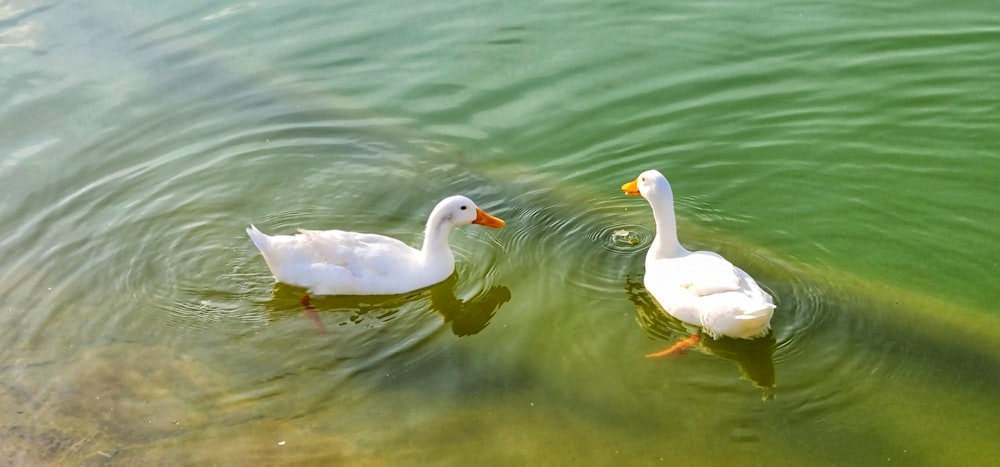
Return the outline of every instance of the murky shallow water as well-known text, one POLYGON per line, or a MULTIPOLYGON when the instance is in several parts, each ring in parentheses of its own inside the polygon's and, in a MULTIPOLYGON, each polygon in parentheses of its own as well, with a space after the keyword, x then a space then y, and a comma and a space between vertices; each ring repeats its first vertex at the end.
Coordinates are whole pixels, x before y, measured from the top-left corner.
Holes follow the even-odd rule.
POLYGON ((981 464, 1000 457, 996 445, 1000 340, 990 281, 998 267, 994 173, 998 173, 995 78, 1000 75, 996 8, 882 4, 863 6, 620 3, 613 5, 424 2, 417 6, 344 1, 326 6, 210 2, 186 6, 70 2, 48 5, 0 2, 0 226, 1 455, 17 464, 100 462, 122 463, 579 464, 981 464), (298 289, 275 285, 242 229, 251 222, 276 233, 303 227, 376 231, 417 244, 426 214, 438 199, 463 193, 509 223, 499 231, 466 226, 451 237, 459 265, 455 277, 430 289, 383 299, 315 299, 327 335, 301 314, 298 289), (647 206, 617 188, 651 166, 664 171, 675 186, 684 244, 719 251, 753 274, 779 302, 772 335, 755 341, 709 341, 678 359, 643 359, 691 331, 657 311, 639 284, 653 222, 647 206), (621 229, 636 235, 625 243, 612 237, 621 229))

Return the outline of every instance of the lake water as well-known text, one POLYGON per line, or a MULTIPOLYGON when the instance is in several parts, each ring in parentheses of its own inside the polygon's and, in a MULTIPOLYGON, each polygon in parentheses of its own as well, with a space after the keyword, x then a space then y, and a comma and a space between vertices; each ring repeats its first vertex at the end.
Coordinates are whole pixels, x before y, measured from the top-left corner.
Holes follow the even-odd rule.
POLYGON ((0 457, 12 464, 635 465, 985 465, 1000 462, 1000 308, 996 303, 1000 257, 1000 5, 995 2, 667 2, 369 2, 149 2, 0 0, 0 457), (268 232, 337 228, 389 234, 416 246, 431 206, 451 194, 464 194, 507 222, 505 229, 461 228, 451 238, 458 262, 456 276, 429 289, 383 299, 315 298, 326 335, 303 316, 297 288, 276 284, 243 230, 251 222, 268 232), (754 341, 706 340, 681 357, 644 359, 692 331, 659 311, 641 287, 644 255, 654 228, 646 202, 624 196, 618 188, 646 168, 660 169, 674 185, 682 244, 721 252, 756 277, 778 302, 771 335, 754 341), (622 229, 635 241, 615 241, 622 229))

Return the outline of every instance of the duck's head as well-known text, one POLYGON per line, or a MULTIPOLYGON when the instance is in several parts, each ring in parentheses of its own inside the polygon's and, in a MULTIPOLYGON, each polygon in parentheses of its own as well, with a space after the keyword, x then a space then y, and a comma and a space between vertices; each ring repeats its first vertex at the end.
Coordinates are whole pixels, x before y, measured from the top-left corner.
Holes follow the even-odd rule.
POLYGON ((642 196, 648 200, 652 197, 667 197, 672 195, 669 183, 663 175, 657 170, 648 170, 643 172, 634 180, 624 184, 621 188, 626 195, 631 196, 642 196))
POLYGON ((477 224, 489 227, 499 228, 505 225, 504 221, 487 213, 481 209, 471 200, 464 196, 451 196, 439 202, 433 211, 431 217, 440 219, 443 222, 449 223, 454 226, 470 224, 477 224))

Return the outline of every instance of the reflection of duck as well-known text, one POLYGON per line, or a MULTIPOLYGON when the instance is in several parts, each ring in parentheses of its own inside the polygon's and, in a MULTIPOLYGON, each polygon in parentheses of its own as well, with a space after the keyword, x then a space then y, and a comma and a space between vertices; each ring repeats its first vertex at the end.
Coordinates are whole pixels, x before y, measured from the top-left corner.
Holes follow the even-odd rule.
MULTIPOLYGON (((381 320, 391 319, 403 306, 429 297, 429 308, 443 317, 444 322, 450 324, 454 334, 460 337, 472 335, 481 331, 489 324, 499 307, 511 299, 510 291, 506 286, 496 285, 481 291, 467 301, 459 298, 455 295, 458 273, 451 275, 443 281, 430 287, 404 294, 372 296, 331 296, 319 297, 314 300, 301 299, 307 310, 306 316, 310 318, 321 332, 325 332, 325 328, 316 310, 353 310, 351 321, 358 322, 366 315, 381 320)), ((293 297, 301 295, 297 289, 280 283, 275 285, 274 298, 275 303, 285 302, 292 303, 293 297)))
POLYGON ((493 227, 503 227, 503 221, 484 212, 469 199, 462 196, 452 196, 441 201, 434 207, 427 221, 422 248, 417 250, 396 239, 380 235, 336 230, 317 231, 300 229, 299 234, 267 236, 251 225, 247 230, 248 235, 262 254, 270 270, 278 281, 302 287, 317 295, 385 295, 398 294, 420 289, 445 280, 454 272, 455 262, 448 240, 451 230, 460 225, 477 224, 493 227))
MULTIPOLYGON (((751 340, 722 337, 718 339, 703 339, 695 347, 703 352, 736 362, 739 366, 744 377, 760 388, 773 388, 775 384, 775 372, 773 360, 773 351, 776 341, 772 333, 765 337, 751 340)), ((637 319, 641 327, 652 335, 667 340, 674 340, 679 335, 689 334, 688 325, 677 319, 661 312, 659 307, 642 289, 642 285, 627 278, 625 286, 626 293, 637 309, 637 319)))
MULTIPOLYGON (((657 170, 647 170, 634 180, 621 187, 625 194, 632 196, 640 195, 648 201, 652 209, 656 226, 656 235, 646 255, 644 284, 649 292, 667 313, 685 322, 699 327, 712 337, 725 336, 748 339, 767 335, 774 306, 772 298, 745 272, 714 252, 702 251, 692 252, 685 249, 678 241, 672 191, 665 177, 657 170)), ((693 337, 685 341, 690 345, 698 341, 698 337, 693 337)), ((683 350, 684 344, 669 350, 683 350)))
POLYGON ((457 282, 457 274, 454 274, 443 282, 430 288, 430 305, 431 309, 441 315, 446 323, 450 323, 454 334, 459 337, 473 335, 483 330, 489 323, 501 305, 511 300, 510 290, 506 286, 496 285, 479 292, 468 300, 463 300, 455 296, 455 286, 457 282))

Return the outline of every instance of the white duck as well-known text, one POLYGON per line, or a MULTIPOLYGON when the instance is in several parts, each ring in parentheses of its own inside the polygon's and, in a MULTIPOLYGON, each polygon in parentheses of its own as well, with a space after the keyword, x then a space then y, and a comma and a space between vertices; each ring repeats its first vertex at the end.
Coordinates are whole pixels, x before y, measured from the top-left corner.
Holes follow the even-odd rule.
MULTIPOLYGON (((384 295, 404 293, 429 286, 444 280, 454 272, 455 260, 448 242, 449 235, 455 227, 467 224, 478 224, 490 227, 503 227, 505 222, 484 212, 473 201, 463 196, 452 196, 440 201, 433 209, 427 221, 422 248, 417 250, 396 239, 382 235, 334 230, 321 231, 300 229, 299 234, 268 236, 251 224, 246 230, 252 241, 260 251, 277 281, 303 287, 318 295, 384 295)), ((308 306, 308 295, 303 298, 303 305, 308 306)))
MULTIPOLYGON (((757 284, 752 277, 716 253, 705 251, 692 252, 685 249, 678 241, 672 191, 668 181, 659 171, 649 170, 640 174, 638 178, 620 187, 627 195, 644 197, 652 207, 656 228, 655 237, 646 255, 644 285, 653 297, 668 313, 684 322, 700 327, 713 338, 724 336, 748 339, 764 335, 768 332, 774 307, 772 297, 757 284)), ((699 341, 696 335, 667 350, 652 356, 679 352, 699 341)))

